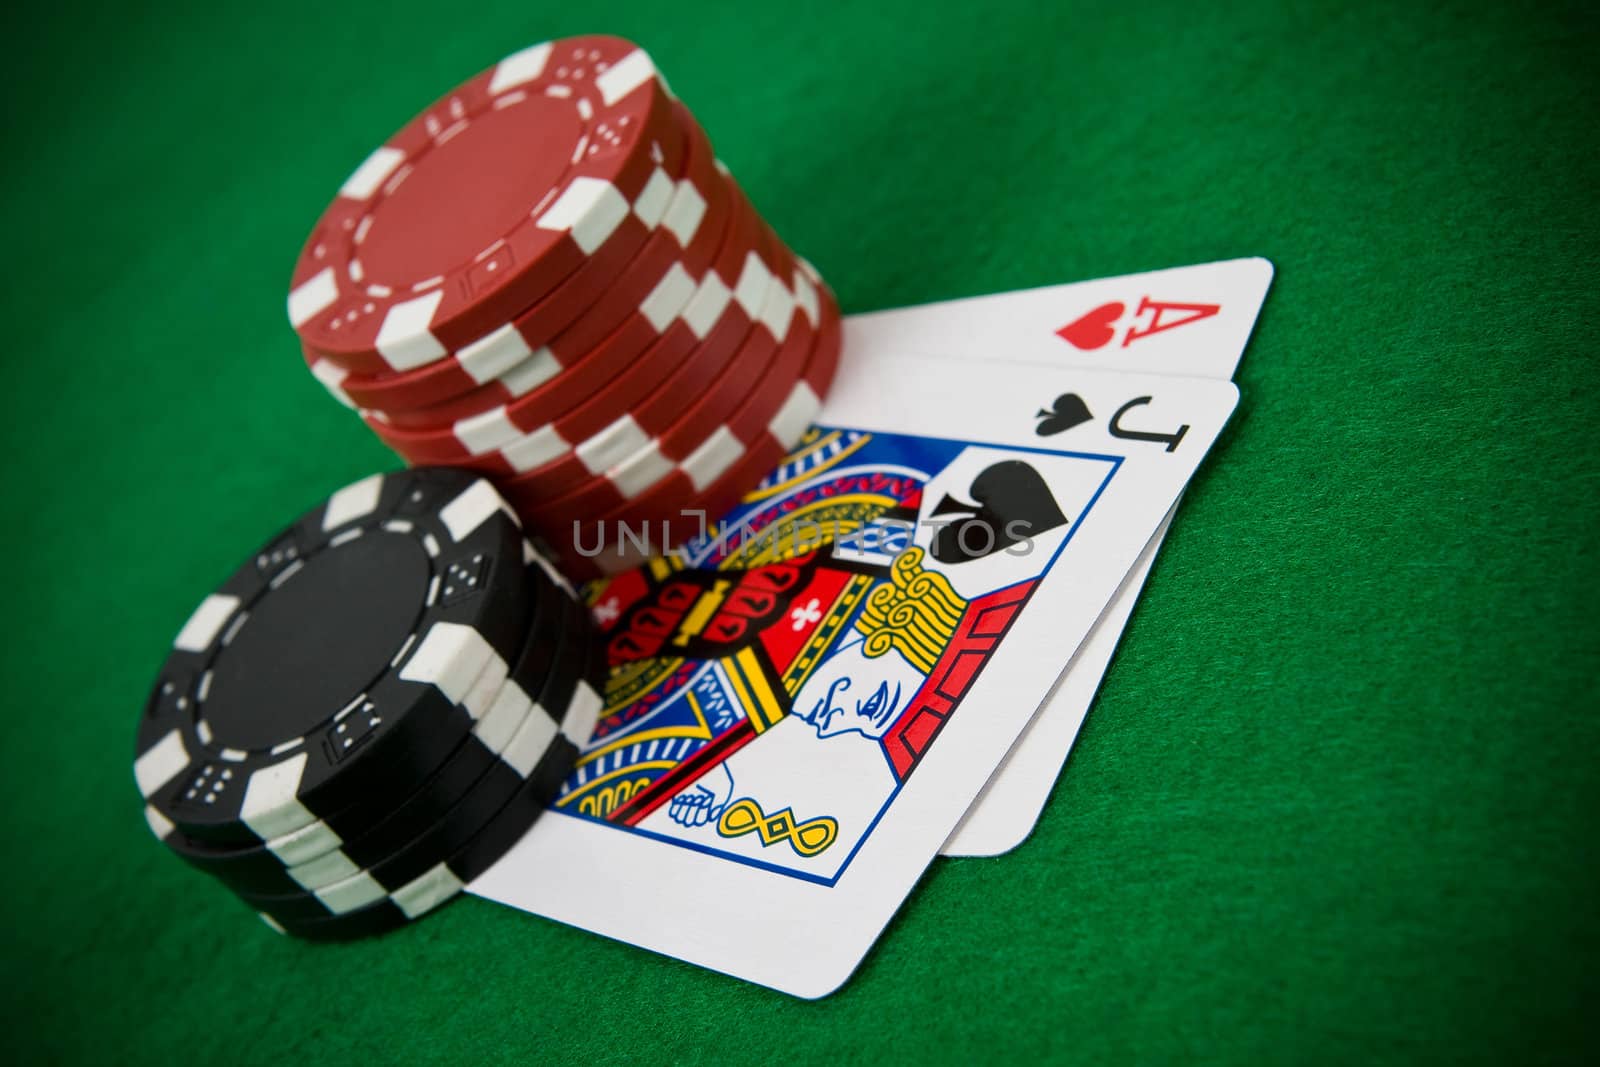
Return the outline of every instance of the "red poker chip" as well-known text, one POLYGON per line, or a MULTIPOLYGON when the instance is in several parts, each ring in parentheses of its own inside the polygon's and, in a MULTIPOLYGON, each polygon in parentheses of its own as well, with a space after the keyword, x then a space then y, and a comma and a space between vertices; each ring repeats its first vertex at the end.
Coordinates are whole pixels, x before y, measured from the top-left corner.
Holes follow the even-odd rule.
POLYGON ((652 233, 644 223, 632 215, 624 219, 606 245, 543 299, 508 324, 459 351, 412 370, 376 375, 352 375, 330 358, 302 345, 302 353, 314 375, 342 402, 354 408, 376 411, 420 407, 478 388, 486 376, 490 381, 532 358, 545 339, 561 331, 589 310, 647 243, 652 233))
MULTIPOLYGON (((679 352, 667 359, 666 375, 650 374, 646 385, 656 385, 686 358, 726 362, 746 338, 774 275, 757 217, 740 194, 738 202, 743 206, 739 243, 728 247, 719 259, 719 269, 709 272, 682 319, 647 355, 655 357, 658 348, 669 343, 679 352), (709 329, 698 343, 696 329, 709 329), (692 317, 699 325, 692 328, 687 324, 692 317)), ((651 439, 634 414, 651 404, 632 383, 621 381, 608 387, 607 406, 592 403, 560 419, 538 435, 554 442, 558 457, 535 469, 504 481, 526 505, 562 499, 587 487, 592 490, 606 484, 610 469, 629 459, 651 439), (614 398, 624 396, 635 406, 618 406, 614 398)), ((659 413, 657 419, 664 425, 683 416, 682 410, 659 413)))
POLYGON ((709 471, 700 463, 689 463, 690 458, 710 456, 718 440, 730 449, 745 445, 757 438, 761 427, 776 411, 800 376, 814 343, 818 298, 810 280, 800 274, 791 257, 786 257, 788 278, 775 276, 753 332, 756 343, 703 398, 662 431, 654 443, 659 454, 681 460, 687 470, 704 471, 693 479, 699 485, 715 480, 720 460, 712 459, 709 471), (805 289, 804 296, 796 296, 795 282, 805 289))
MULTIPOLYGON (((793 313, 798 307, 781 275, 794 273, 792 256, 763 225, 756 232, 763 265, 770 263, 773 270, 764 274, 761 299, 751 304, 749 319, 741 319, 725 339, 732 356, 715 359, 726 368, 686 403, 671 408, 647 405, 617 421, 622 432, 608 431, 606 444, 622 445, 590 451, 590 457, 605 459, 583 471, 567 470, 564 480, 517 478, 505 483, 504 491, 519 507, 571 517, 605 514, 677 472, 679 464, 696 448, 713 436, 731 449, 739 446, 716 432, 754 394, 753 402, 777 406, 794 379, 769 373, 781 347, 793 352, 791 363, 802 362, 810 346, 810 332, 793 329, 787 317, 781 319, 770 309, 781 308, 793 313)), ((709 468, 722 460, 708 454, 699 465, 686 469, 691 481, 701 486, 715 479, 717 472, 709 468)), ((707 340, 712 341, 723 330, 720 325, 707 340)))
MULTIPOLYGON (((648 541, 650 551, 659 554, 706 532, 702 525, 711 526, 752 494, 796 449, 806 447, 807 435, 788 448, 770 435, 763 435, 718 481, 703 492, 670 500, 638 501, 596 521, 578 520, 570 524, 565 537, 549 543, 559 554, 563 572, 578 582, 619 574, 644 562, 630 544, 625 549, 616 531, 627 528, 648 541)), ((837 317, 818 339, 826 349, 818 348, 822 362, 836 364, 842 334, 837 317)), ((674 490, 682 494, 685 488, 681 483, 674 490)), ((817 374, 831 380, 831 372, 817 374)), ((663 486, 662 497, 668 495, 668 487, 663 486)))
POLYGON ((448 432, 401 432, 373 422, 379 436, 413 463, 449 463, 509 476, 522 492, 552 498, 573 489, 633 450, 625 445, 618 449, 616 428, 632 425, 630 412, 646 403, 650 390, 687 359, 706 358, 701 350, 722 345, 735 350, 765 292, 772 270, 757 252, 763 233, 760 219, 730 181, 731 225, 713 268, 704 274, 693 295, 657 339, 620 360, 604 353, 598 364, 583 359, 542 388, 482 418, 448 432))
POLYGON ((507 492, 506 498, 561 559, 564 571, 575 578, 592 577, 639 565, 639 557, 617 553, 618 531, 623 528, 651 536, 656 552, 698 533, 697 511, 709 522, 731 510, 805 435, 834 377, 842 340, 841 318, 834 298, 807 267, 800 272, 818 288, 818 322, 816 332, 795 328, 785 340, 806 339, 800 349, 803 364, 774 404, 771 388, 758 388, 731 421, 757 421, 754 412, 769 412, 758 431, 732 449, 717 427, 708 435, 709 455, 725 457, 713 481, 697 483, 683 464, 642 494, 630 500, 613 500, 602 511, 595 500, 571 498, 546 504, 530 504, 507 492))
POLYGON ((641 339, 630 351, 630 338, 657 336, 657 322, 670 321, 683 284, 701 274, 719 249, 728 216, 728 183, 717 167, 710 141, 681 102, 674 106, 685 143, 684 170, 654 232, 630 262, 611 257, 609 247, 533 309, 487 339, 434 364, 398 375, 352 376, 324 361, 312 368, 342 403, 382 415, 382 421, 399 429, 446 429, 463 419, 487 413, 534 390, 576 362, 598 354, 593 351, 632 316, 631 331, 604 354, 620 363, 649 342, 641 339), (682 270, 670 273, 675 262, 682 270))
POLYGON ((793 273, 794 257, 758 218, 761 255, 758 262, 771 270, 759 306, 752 304, 753 315, 740 321, 723 320, 702 345, 706 358, 681 366, 655 388, 650 398, 632 410, 627 422, 613 430, 608 456, 602 457, 608 467, 649 462, 641 453, 653 452, 666 459, 680 459, 685 454, 673 432, 675 427, 692 424, 706 426, 718 424, 750 390, 768 378, 768 366, 789 329, 790 312, 795 309, 783 276, 793 273))
MULTIPOLYGON (((678 123, 685 133, 685 168, 687 177, 705 204, 705 239, 691 242, 680 257, 680 262, 691 277, 697 280, 714 264, 728 238, 737 187, 722 169, 708 136, 687 108, 679 102, 675 106, 678 123)), ((587 315, 562 335, 564 351, 577 353, 588 352, 603 343, 624 319, 635 313, 648 290, 638 292, 638 299, 613 302, 613 314, 587 315)))
POLYGON ((305 345, 351 373, 372 375, 412 369, 435 362, 504 326, 549 293, 605 246, 630 216, 652 217, 662 198, 662 167, 675 174, 682 145, 671 98, 647 53, 623 39, 585 35, 538 45, 512 55, 449 93, 399 130, 352 174, 315 226, 293 271, 287 311, 305 345))
POLYGON ((433 408, 403 413, 367 413, 374 431, 401 454, 418 462, 459 462, 504 448, 511 468, 517 467, 518 445, 536 451, 539 443, 519 440, 612 387, 618 381, 661 358, 680 358, 698 340, 683 319, 701 282, 729 242, 752 230, 747 222, 734 227, 741 195, 717 170, 707 141, 700 135, 691 164, 705 166, 685 188, 706 211, 686 248, 666 234, 658 234, 617 282, 610 310, 584 315, 585 323, 605 317, 613 329, 592 343, 593 328, 577 326, 553 340, 545 351, 474 392, 433 408))

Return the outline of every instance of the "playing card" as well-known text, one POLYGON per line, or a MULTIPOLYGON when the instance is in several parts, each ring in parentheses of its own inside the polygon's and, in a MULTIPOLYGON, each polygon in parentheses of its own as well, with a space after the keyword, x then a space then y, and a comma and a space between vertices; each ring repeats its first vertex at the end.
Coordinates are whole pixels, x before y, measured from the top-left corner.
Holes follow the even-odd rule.
POLYGON ((1031 834, 1067 758, 1116 649, 1177 508, 1173 508, 1143 550, 1125 580, 1067 666, 1056 685, 940 850, 945 856, 996 856, 1016 848, 1031 834))
POLYGON ((891 351, 999 361, 1032 361, 1128 372, 1230 379, 1252 330, 1273 275, 1272 263, 1262 258, 1245 258, 855 315, 845 319, 845 351, 891 351))
POLYGON ((1210 446, 1238 398, 1232 383, 915 356, 847 348, 831 398, 809 439, 719 528, 694 541, 678 561, 659 561, 601 587, 592 604, 615 666, 605 715, 552 809, 509 855, 469 888, 480 895, 807 998, 832 992, 854 969, 1052 687, 1210 446))
MULTIPOLYGON (((1067 284, 852 316, 845 321, 846 345, 852 352, 903 351, 972 358, 1047 362, 1052 365, 1131 369, 1150 373, 1232 378, 1272 280, 1273 266, 1266 259, 1250 258, 1067 284)), ((1164 524, 1061 680, 942 851, 946 856, 999 855, 1021 844, 1035 827, 1117 646, 1168 526, 1164 524)))

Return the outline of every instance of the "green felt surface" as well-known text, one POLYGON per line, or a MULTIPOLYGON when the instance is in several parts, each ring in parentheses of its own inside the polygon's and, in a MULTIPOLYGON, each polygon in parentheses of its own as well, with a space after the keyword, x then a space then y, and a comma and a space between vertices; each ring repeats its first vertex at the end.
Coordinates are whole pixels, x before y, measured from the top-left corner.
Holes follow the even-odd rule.
POLYGON ((4 1030, 11 1061, 195 1063, 514 1058, 520 1062, 934 1061, 1010 1050, 1078 1062, 1554 1062, 1595 1056, 1597 910, 1597 507, 1596 31, 1582 6, 1092 3, 789 5, 393 3, 47 8, 7 16, 3 413, 6 591, 4 1030), (279 521, 391 457, 303 371, 282 307, 297 245, 327 196, 382 135, 451 83, 531 40, 586 30, 624 33, 649 46, 761 210, 856 311, 1259 253, 1277 263, 1276 283, 1240 372, 1242 407, 1191 491, 1068 768, 1030 842, 1003 859, 937 862, 855 978, 834 998, 808 1004, 475 899, 377 943, 319 949, 276 937, 154 843, 144 826, 129 769, 134 721, 164 649, 196 600, 279 521))

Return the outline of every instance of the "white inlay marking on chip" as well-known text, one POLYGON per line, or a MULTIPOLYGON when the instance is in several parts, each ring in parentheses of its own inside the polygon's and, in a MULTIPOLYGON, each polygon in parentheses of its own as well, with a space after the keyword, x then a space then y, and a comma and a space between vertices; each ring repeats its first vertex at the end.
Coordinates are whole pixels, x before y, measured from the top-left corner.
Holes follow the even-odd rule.
POLYGON ((560 372, 562 367, 552 351, 546 347, 542 347, 527 359, 504 373, 498 379, 501 385, 515 397, 524 395, 560 372))
POLYGON ((522 472, 534 469, 570 451, 570 445, 553 426, 547 425, 501 450, 501 454, 515 471, 522 472))
POLYGON ((585 681, 580 681, 576 689, 561 727, 561 733, 580 748, 587 743, 593 732, 604 703, 603 698, 585 681))
POLYGON ((288 876, 307 890, 316 890, 345 880, 361 873, 361 868, 337 849, 286 869, 288 876))
POLYGON ((175 829, 175 825, 152 806, 146 805, 145 814, 147 824, 154 835, 159 839, 163 839, 175 829))
POLYGON ((453 428, 454 435, 473 456, 481 455, 511 443, 521 436, 523 431, 509 420, 505 406, 502 405, 476 415, 456 421, 453 428))
POLYGON ((659 168, 655 168, 631 208, 649 230, 654 230, 659 226, 674 200, 677 190, 677 184, 659 168))
POLYGON ((342 488, 331 495, 324 509, 323 532, 330 531, 349 522, 373 513, 381 497, 384 477, 381 473, 363 479, 342 488))
POLYGON ((293 866, 307 861, 339 847, 343 844, 342 838, 325 823, 320 820, 305 827, 267 842, 268 849, 286 866, 293 866))
POLYGON ((557 724, 547 715, 530 715, 501 755, 502 759, 522 777, 527 779, 547 750, 550 742, 557 734, 557 724))
POLYGON ((665 330, 696 294, 696 284, 685 268, 679 263, 674 263, 663 275, 651 292, 640 304, 639 311, 658 334, 665 330))
POLYGON ((254 772, 249 778, 241 806, 240 819, 265 842, 310 824, 317 819, 297 800, 297 792, 309 757, 303 751, 290 759, 254 772))
POLYGON ((196 608, 174 639, 174 649, 187 652, 201 652, 208 649, 242 602, 236 597, 222 594, 209 594, 196 608))
POLYGON ((340 190, 340 195, 346 198, 361 201, 369 200, 405 160, 405 152, 385 144, 373 151, 344 182, 340 190))
POLYGON ((610 470, 606 476, 625 498, 632 499, 670 474, 675 469, 672 461, 660 453, 657 442, 651 441, 648 446, 623 464, 610 470))
MULTIPOLYGON (((341 532, 330 539, 328 547, 333 548, 358 539, 363 535, 363 530, 356 527, 341 532)), ((280 586, 299 569, 302 565, 297 563, 275 577, 272 584, 275 589, 280 586)))
POLYGON ((687 247, 692 240, 706 212, 707 202, 693 182, 686 178, 680 182, 662 221, 663 227, 673 234, 681 247, 687 247))
POLYGON ((496 653, 494 653, 477 680, 460 701, 461 706, 466 709, 475 722, 485 716, 493 706, 495 699, 502 687, 506 684, 509 673, 508 664, 496 653))
POLYGON ((609 468, 622 462, 649 443, 649 436, 630 415, 625 414, 601 431, 580 444, 575 450, 578 457, 593 474, 602 474, 609 468))
POLYGON ((489 481, 479 478, 439 511, 441 521, 456 544, 464 540, 501 509, 503 501, 489 481))
POLYGON ((745 446, 724 426, 719 426, 701 445, 682 462, 681 468, 690 478, 697 491, 702 491, 731 467, 745 452, 745 446))
POLYGON ((762 307, 759 320, 773 337, 781 342, 785 339, 791 322, 796 302, 788 288, 775 278, 772 285, 768 287, 767 295, 762 307))
POLYGON ((544 42, 521 50, 508 56, 497 65, 489 87, 490 95, 496 95, 507 89, 538 78, 544 71, 553 47, 550 42, 544 42))
POLYGON ((473 733, 490 752, 498 755, 510 741, 533 706, 533 702, 520 686, 513 682, 508 682, 501 690, 490 709, 474 726, 473 733))
POLYGON ((482 383, 490 381, 527 358, 532 352, 526 341, 513 324, 506 324, 466 346, 457 353, 457 362, 475 382, 482 383))
POLYGON ((820 316, 820 309, 819 300, 814 284, 801 272, 797 271, 794 276, 794 298, 812 326, 816 325, 820 316))
POLYGON ((401 671, 402 680, 432 684, 454 703, 460 704, 495 652, 491 645, 472 627, 460 623, 436 622, 431 627, 401 671))
POLYGON ((769 285, 779 284, 758 255, 754 251, 747 253, 734 293, 734 298, 752 321, 756 319, 765 301, 769 285))
POLYGON ((402 371, 429 364, 447 355, 448 351, 429 331, 435 314, 444 294, 442 289, 436 289, 425 295, 393 305, 386 313, 376 339, 375 348, 392 369, 402 371))
POLYGON ((573 180, 550 207, 537 218, 537 226, 548 230, 569 232, 574 241, 585 254, 590 254, 616 229, 631 211, 631 206, 621 192, 609 182, 585 176, 573 180))
MULTIPOLYGON (((341 385, 350 372, 328 360, 320 359, 312 363, 311 370, 314 376, 339 403, 353 410, 358 407, 343 389, 341 385)), ((372 416, 377 417, 382 413, 373 412, 372 416)), ((380 421, 387 421, 386 416, 380 421)))
POLYGON ((703 340, 715 325, 730 302, 732 294, 718 274, 713 270, 707 272, 682 315, 684 321, 699 340, 703 340))
POLYGON ((390 899, 411 919, 416 919, 459 893, 464 886, 446 864, 440 863, 392 894, 390 899))
POLYGON ((648 54, 641 50, 636 50, 614 64, 594 80, 600 90, 605 104, 610 106, 657 75, 656 69, 648 54))
POLYGON ((142 796, 148 797, 164 785, 189 764, 189 757, 180 732, 174 729, 135 760, 134 767, 135 779, 142 796))
POLYGON ((810 427, 821 407, 820 401, 806 382, 802 381, 795 385, 783 407, 771 421, 768 427, 769 433, 786 448, 793 447, 810 427))
POLYGON ((287 303, 288 316, 293 327, 297 329, 330 306, 339 298, 338 286, 333 268, 329 267, 322 270, 290 292, 287 303))
POLYGON ((387 894, 383 886, 367 873, 363 873, 317 890, 316 897, 335 915, 345 914, 383 899, 387 894))

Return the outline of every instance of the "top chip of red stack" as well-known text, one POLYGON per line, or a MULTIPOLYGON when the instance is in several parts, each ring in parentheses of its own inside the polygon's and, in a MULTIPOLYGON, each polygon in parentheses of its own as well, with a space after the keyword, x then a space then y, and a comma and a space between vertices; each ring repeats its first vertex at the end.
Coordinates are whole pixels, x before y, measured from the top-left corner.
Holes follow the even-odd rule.
POLYGON ((609 36, 583 36, 538 45, 515 53, 440 99, 402 128, 354 171, 316 224, 295 266, 288 303, 289 318, 306 346, 354 374, 378 374, 424 366, 504 325, 578 269, 627 218, 637 198, 648 195, 663 139, 673 136, 672 99, 648 55, 630 42, 609 36))

